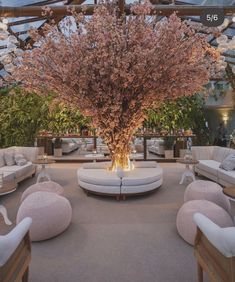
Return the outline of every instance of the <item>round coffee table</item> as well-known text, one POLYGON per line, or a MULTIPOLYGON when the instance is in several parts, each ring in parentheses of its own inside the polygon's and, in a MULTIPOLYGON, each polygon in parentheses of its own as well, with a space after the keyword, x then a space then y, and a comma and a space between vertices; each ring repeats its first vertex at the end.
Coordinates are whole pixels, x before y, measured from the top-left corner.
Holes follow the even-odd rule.
POLYGON ((233 187, 228 187, 223 189, 223 193, 231 199, 229 200, 235 201, 235 186, 231 186, 233 187))
POLYGON ((191 168, 190 170, 190 165, 194 166, 195 165, 199 163, 197 160, 183 159, 178 159, 177 162, 183 164, 185 164, 185 170, 182 175, 181 180, 179 184, 183 184, 185 179, 186 178, 191 177, 195 182, 195 175, 193 170, 191 168))
POLYGON ((46 180, 51 181, 50 175, 46 172, 46 165, 55 163, 55 161, 53 160, 48 159, 44 159, 42 160, 37 160, 33 161, 34 164, 41 165, 41 170, 38 175, 37 179, 37 183, 40 182, 41 179, 48 179, 46 180))

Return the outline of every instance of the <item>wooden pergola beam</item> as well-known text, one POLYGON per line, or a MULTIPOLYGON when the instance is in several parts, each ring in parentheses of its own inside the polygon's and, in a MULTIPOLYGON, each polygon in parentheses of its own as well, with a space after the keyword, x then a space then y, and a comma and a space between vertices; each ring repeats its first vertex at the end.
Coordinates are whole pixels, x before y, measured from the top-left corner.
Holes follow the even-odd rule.
MULTIPOLYGON (((151 12, 151 14, 157 14, 163 16, 169 16, 175 12, 179 16, 200 16, 202 12, 207 9, 218 8, 218 6, 200 6, 178 5, 153 5, 151 12)), ((0 7, 0 17, 13 17, 42 16, 42 7, 38 6, 25 6, 23 7, 0 7)), ((68 7, 75 9, 76 12, 82 12, 86 6, 85 15, 93 15, 94 10, 97 5, 67 5, 65 6, 50 6, 54 16, 60 16, 71 15, 70 11, 68 11, 68 7)), ((225 15, 231 15, 235 13, 235 6, 225 6, 220 8, 223 9, 225 15)), ((125 5, 124 10, 127 15, 131 13, 131 5, 125 5)))

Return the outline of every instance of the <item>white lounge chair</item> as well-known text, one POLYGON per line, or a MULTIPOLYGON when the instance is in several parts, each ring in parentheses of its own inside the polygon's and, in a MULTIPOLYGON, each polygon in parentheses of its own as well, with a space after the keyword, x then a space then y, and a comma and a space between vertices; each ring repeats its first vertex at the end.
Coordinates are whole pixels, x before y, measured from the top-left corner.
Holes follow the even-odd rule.
POLYGON ((32 219, 28 217, 24 219, 11 231, 6 235, 0 237, 0 282, 10 282, 17 281, 28 282, 28 277, 29 265, 31 258, 31 245, 29 235, 29 229, 32 222, 32 219))
POLYGON ((207 272, 211 281, 235 282, 235 227, 222 228, 215 224, 210 219, 203 215, 199 213, 194 213, 194 220, 198 227, 196 236, 194 250, 195 248, 195 255, 197 259, 198 271, 198 281, 201 282, 203 281, 203 269, 207 272))

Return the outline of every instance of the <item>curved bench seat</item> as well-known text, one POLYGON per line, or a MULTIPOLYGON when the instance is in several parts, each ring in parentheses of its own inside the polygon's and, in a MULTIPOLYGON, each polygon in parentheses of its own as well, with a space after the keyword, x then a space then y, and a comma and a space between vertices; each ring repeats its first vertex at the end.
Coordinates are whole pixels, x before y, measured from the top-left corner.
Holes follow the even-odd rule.
POLYGON ((82 167, 78 169, 77 173, 79 186, 84 189, 88 192, 99 194, 112 195, 133 195, 146 193, 155 190, 161 186, 163 181, 163 173, 162 169, 156 163, 154 168, 152 162, 149 166, 145 164, 143 167, 137 167, 133 170, 124 172, 124 177, 120 178, 116 173, 117 172, 107 170, 107 166, 101 167, 100 166, 96 168, 92 166, 91 168, 86 166, 86 164, 82 167))

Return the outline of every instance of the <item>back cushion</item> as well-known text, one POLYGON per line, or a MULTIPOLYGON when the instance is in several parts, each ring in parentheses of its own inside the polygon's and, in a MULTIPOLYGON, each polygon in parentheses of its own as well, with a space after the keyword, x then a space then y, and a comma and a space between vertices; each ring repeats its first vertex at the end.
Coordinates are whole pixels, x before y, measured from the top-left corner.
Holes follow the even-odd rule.
POLYGON ((146 161, 142 162, 144 161, 138 161, 140 162, 135 162, 135 168, 156 168, 158 166, 156 162, 154 161, 146 161))
POLYGON ((1 152, 0 150, 0 168, 5 166, 4 153, 3 149, 1 152))
POLYGON ((85 169, 109 169, 107 168, 111 167, 111 162, 100 162, 96 163, 84 163, 82 167, 85 169))
POLYGON ((213 146, 193 146, 192 149, 192 154, 194 159, 199 160, 209 160, 211 159, 213 150, 213 146))
POLYGON ((36 147, 16 147, 14 148, 15 154, 22 154, 26 160, 31 161, 33 161, 37 159, 38 155, 38 148, 36 147))
POLYGON ((213 150, 212 157, 213 160, 220 162, 222 162, 229 154, 234 152, 235 154, 235 150, 228 148, 221 147, 217 146, 215 146, 213 150))
POLYGON ((11 166, 15 165, 14 152, 15 151, 5 151, 4 154, 4 159, 7 166, 11 166))

